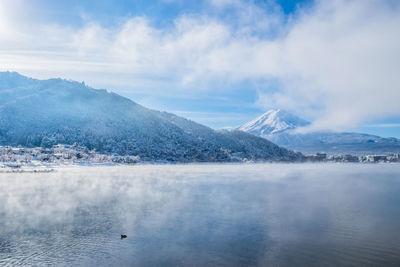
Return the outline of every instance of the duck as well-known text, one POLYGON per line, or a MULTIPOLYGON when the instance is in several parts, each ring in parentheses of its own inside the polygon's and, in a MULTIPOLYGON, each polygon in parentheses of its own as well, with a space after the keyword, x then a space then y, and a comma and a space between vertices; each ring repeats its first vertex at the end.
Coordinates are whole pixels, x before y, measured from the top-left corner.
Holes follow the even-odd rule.
POLYGON ((127 235, 121 235, 121 239, 127 238, 127 235))

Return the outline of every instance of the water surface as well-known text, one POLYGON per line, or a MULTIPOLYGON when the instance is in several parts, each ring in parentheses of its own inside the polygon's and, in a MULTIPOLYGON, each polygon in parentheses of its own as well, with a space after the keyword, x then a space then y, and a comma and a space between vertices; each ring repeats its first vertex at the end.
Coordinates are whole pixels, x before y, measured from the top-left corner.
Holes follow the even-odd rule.
POLYGON ((156 165, 105 167, 82 167, 60 168, 54 173, 0 174, 0 265, 115 266, 244 266, 248 265, 263 266, 400 266, 400 164, 380 164, 374 165, 352 164, 280 164, 216 165, 156 165), (126 234, 128 238, 121 240, 120 234, 126 234))

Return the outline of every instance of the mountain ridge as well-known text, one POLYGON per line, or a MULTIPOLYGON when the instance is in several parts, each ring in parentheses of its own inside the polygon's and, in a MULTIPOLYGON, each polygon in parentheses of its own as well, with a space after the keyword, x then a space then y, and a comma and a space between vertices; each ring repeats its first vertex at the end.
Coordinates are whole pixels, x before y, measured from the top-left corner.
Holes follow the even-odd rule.
POLYGON ((75 143, 102 152, 120 155, 138 155, 143 161, 160 161, 183 162, 202 161, 213 162, 253 160, 258 161, 272 160, 281 161, 289 161, 301 159, 303 155, 280 147, 266 140, 249 134, 222 132, 215 131, 205 126, 170 113, 148 109, 129 99, 103 89, 94 89, 82 83, 60 79, 39 80, 31 78, 12 72, 2 72, 0 76, 0 145, 20 145, 30 147, 38 146, 49 147, 58 143, 71 144, 75 143))

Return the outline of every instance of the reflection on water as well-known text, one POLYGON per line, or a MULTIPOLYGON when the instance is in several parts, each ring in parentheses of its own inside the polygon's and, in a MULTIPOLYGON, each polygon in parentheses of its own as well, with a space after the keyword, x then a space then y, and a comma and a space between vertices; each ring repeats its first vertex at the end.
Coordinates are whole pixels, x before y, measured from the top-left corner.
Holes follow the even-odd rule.
POLYGON ((207 265, 234 266, 242 265, 281 266, 400 266, 400 165, 304 164, 259 164, 253 165, 184 165, 62 168, 55 173, 0 174, 0 265, 5 265, 112 266, 203 266, 207 265), (121 240, 120 234, 126 234, 128 238, 121 240))

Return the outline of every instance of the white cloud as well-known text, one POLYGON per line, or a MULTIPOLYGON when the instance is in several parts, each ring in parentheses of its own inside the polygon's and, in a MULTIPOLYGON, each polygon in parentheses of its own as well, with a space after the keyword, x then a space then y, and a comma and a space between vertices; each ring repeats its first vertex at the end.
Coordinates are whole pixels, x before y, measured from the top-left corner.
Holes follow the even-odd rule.
POLYGON ((285 108, 315 117, 313 129, 330 128, 346 128, 387 116, 400 115, 400 87, 400 49, 400 18, 399 5, 389 1, 365 0, 350 0, 318 1, 312 9, 302 10, 285 25, 283 16, 272 6, 269 10, 245 2, 229 0, 212 0, 212 4, 219 7, 229 5, 235 8, 236 22, 199 14, 195 16, 185 15, 177 18, 173 27, 155 28, 147 17, 134 17, 112 28, 105 28, 94 22, 88 22, 84 27, 77 29, 54 25, 38 25, 30 21, 23 22, 1 16, 11 9, 7 1, 0 3, 0 69, 17 71, 43 78, 58 76, 84 80, 96 86, 107 86, 150 90, 155 94, 182 93, 193 94, 197 90, 215 90, 214 82, 233 84, 246 80, 260 81, 264 84, 271 79, 279 81, 280 86, 273 90, 268 86, 257 87, 259 94, 258 106, 285 108))
MULTIPOLYGON (((299 77, 301 88, 296 86, 296 94, 302 93, 306 99, 297 99, 303 102, 321 105, 323 113, 313 126, 327 128, 333 123, 338 126, 356 125, 362 121, 400 113, 400 106, 396 103, 400 96, 399 84, 400 77, 397 73, 400 63, 400 54, 397 48, 400 44, 400 37, 396 32, 400 25, 399 9, 392 10, 381 1, 326 1, 320 2, 315 12, 300 19, 284 41, 284 47, 286 54, 287 66, 292 75, 299 77), (319 96, 310 100, 309 96, 319 96)), ((282 95, 291 95, 290 89, 282 95)), ((287 87, 292 88, 289 82, 287 87)))

